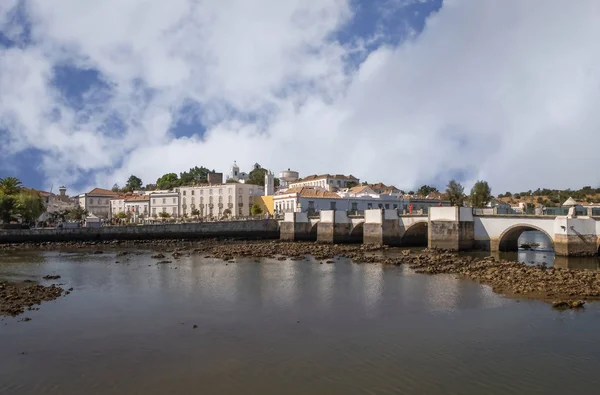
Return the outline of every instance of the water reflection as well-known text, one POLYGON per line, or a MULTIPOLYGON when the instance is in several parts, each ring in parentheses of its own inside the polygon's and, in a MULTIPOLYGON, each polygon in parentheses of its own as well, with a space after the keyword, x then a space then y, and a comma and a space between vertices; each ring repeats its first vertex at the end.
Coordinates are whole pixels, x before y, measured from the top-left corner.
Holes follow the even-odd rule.
POLYGON ((40 310, 26 313, 34 320, 26 323, 6 317, 0 326, 0 393, 37 394, 80 394, 84 387, 86 395, 131 393, 158 394, 170 393, 245 394, 389 394, 393 393, 428 394, 485 394, 534 393, 595 393, 595 365, 588 363, 600 353, 600 343, 591 328, 600 326, 599 308, 591 302, 583 313, 555 312, 542 302, 509 300, 492 293, 490 288, 449 275, 431 276, 417 274, 406 266, 360 265, 343 258, 324 265, 310 259, 294 262, 239 260, 229 263, 193 256, 158 265, 149 253, 131 256, 117 265, 116 250, 99 256, 28 253, 6 261, 0 254, 0 278, 11 273, 38 279, 50 272, 63 276, 60 281, 77 289, 70 295, 42 305, 40 310))
POLYGON ((591 257, 571 257, 555 256, 551 242, 546 235, 538 231, 527 231, 522 233, 518 241, 519 245, 530 243, 539 244, 528 249, 519 248, 519 251, 505 252, 484 252, 478 251, 464 253, 468 255, 479 257, 492 256, 497 259, 503 259, 526 263, 531 265, 538 264, 545 264, 550 267, 551 266, 574 269, 600 270, 600 258, 595 256, 591 257))

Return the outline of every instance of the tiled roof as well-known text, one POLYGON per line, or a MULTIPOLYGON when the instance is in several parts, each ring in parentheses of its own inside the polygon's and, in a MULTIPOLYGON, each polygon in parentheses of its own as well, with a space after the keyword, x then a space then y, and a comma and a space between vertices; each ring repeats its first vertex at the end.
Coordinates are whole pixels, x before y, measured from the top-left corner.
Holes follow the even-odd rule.
POLYGON ((323 179, 337 179, 354 180, 356 181, 359 180, 352 175, 347 176, 340 174, 324 174, 320 175, 310 175, 294 182, 300 182, 316 180, 323 179))
POLYGON ((302 197, 310 197, 327 198, 340 199, 341 197, 335 193, 323 190, 313 188, 305 187, 294 187, 296 188, 291 188, 284 192, 284 194, 298 194, 302 197))
POLYGON ((363 191, 368 188, 371 189, 367 186, 359 185, 360 186, 356 186, 349 189, 348 192, 349 192, 354 194, 359 193, 363 191))
POLYGON ((151 198, 147 195, 142 195, 140 196, 130 196, 125 198, 125 202, 140 201, 149 201, 150 199, 151 198))
POLYGON ((90 195, 94 195, 109 196, 116 196, 120 194, 118 192, 114 192, 110 190, 99 188, 95 188, 86 194, 90 195))

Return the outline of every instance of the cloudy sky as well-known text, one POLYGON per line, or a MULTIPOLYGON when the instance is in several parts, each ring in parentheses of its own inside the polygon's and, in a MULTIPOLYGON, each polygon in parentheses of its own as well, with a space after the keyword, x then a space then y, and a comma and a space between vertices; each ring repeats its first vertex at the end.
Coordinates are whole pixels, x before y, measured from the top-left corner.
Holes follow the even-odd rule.
POLYGON ((147 184, 166 172, 179 172, 199 164, 225 173, 235 159, 247 172, 255 161, 276 172, 292 167, 304 175, 316 173, 349 173, 369 182, 381 181, 409 190, 427 182, 441 188, 453 177, 469 187, 476 179, 488 180, 494 193, 534 189, 538 187, 577 188, 586 185, 599 186, 600 148, 600 0, 519 0, 175 0, 51 0, 0 0, 0 177, 15 175, 32 187, 48 189, 65 183, 73 193, 124 182, 130 174, 137 174, 147 184))

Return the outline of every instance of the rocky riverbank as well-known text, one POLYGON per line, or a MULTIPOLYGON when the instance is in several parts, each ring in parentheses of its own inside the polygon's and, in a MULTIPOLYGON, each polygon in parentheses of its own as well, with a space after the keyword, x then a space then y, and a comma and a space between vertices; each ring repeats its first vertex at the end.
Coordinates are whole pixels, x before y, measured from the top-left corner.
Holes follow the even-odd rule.
POLYGON ((28 280, 22 282, 18 282, 0 281, 0 316, 16 316, 24 313, 26 309, 29 310, 37 309, 34 306, 38 305, 45 301, 53 300, 61 296, 65 291, 60 287, 53 284, 49 286, 44 286, 28 280))

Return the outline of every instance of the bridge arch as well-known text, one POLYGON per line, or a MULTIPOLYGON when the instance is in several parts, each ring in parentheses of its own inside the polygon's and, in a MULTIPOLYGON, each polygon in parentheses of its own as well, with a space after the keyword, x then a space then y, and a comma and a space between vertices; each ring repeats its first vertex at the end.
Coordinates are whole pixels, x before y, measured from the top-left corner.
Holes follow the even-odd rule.
POLYGON ((529 224, 522 223, 520 224, 516 224, 511 226, 504 231, 503 231, 498 240, 498 251, 517 251, 519 246, 518 244, 518 240, 522 233, 526 231, 538 231, 544 234, 547 238, 552 249, 554 249, 554 241, 552 236, 548 232, 541 228, 537 226, 529 224))
POLYGON ((407 228, 402 236, 401 245, 406 246, 411 246, 415 247, 419 246, 427 246, 428 242, 428 221, 420 221, 414 223, 407 228))
POLYGON ((356 243, 362 243, 363 241, 364 229, 364 222, 359 222, 361 223, 354 223, 352 227, 349 236, 349 242, 356 243))

